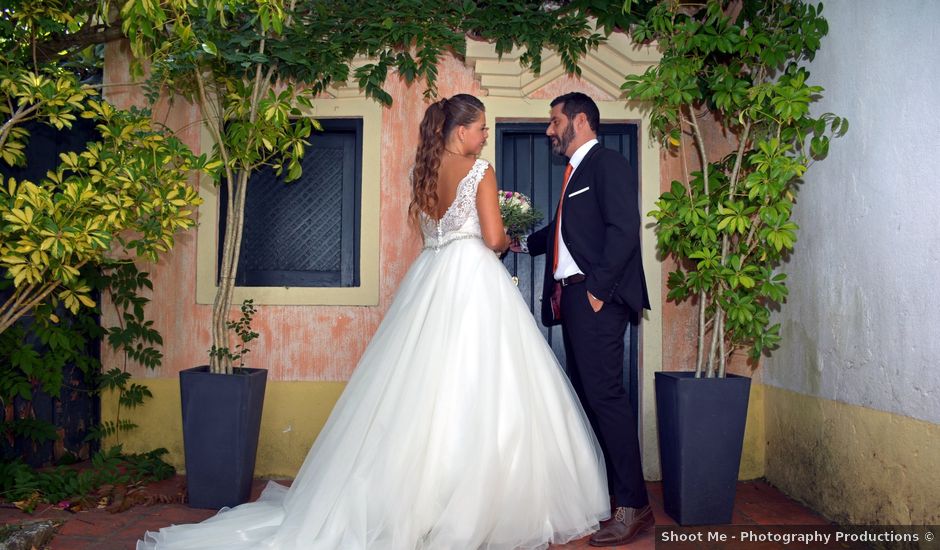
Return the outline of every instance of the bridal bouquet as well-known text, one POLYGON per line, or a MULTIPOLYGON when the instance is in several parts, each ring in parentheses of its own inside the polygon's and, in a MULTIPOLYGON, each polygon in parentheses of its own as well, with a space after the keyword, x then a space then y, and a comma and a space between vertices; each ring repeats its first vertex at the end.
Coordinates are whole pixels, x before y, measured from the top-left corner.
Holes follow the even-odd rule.
POLYGON ((508 234, 512 239, 517 239, 529 233, 542 218, 542 214, 533 207, 529 198, 523 194, 518 192, 498 190, 500 213, 508 234))

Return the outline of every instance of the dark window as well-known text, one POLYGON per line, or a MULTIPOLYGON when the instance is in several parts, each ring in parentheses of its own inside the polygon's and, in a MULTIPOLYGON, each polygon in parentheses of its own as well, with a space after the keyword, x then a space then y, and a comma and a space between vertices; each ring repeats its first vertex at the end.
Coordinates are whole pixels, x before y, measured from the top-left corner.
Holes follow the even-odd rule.
MULTIPOLYGON (((268 168, 258 172, 250 179, 247 193, 244 230, 236 286, 331 287, 353 287, 359 285, 359 256, 362 126, 361 119, 320 120, 324 130, 313 134, 302 161, 303 175, 295 182, 285 183, 268 168)), ((219 241, 220 247, 225 232, 227 194, 223 185, 220 192, 221 208, 219 241)))

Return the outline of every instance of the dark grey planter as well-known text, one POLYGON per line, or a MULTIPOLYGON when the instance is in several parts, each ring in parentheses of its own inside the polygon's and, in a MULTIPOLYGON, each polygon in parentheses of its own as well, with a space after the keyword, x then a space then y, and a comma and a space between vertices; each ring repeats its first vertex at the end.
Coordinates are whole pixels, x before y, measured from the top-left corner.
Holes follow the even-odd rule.
POLYGON ((722 378, 694 378, 693 372, 656 372, 655 386, 664 504, 665 511, 680 525, 726 524, 731 522, 746 421, 750 382, 750 378, 733 375, 722 378))
POLYGON ((248 501, 252 485, 266 382, 267 370, 242 368, 230 375, 210 373, 207 365, 180 371, 180 383, 185 461, 189 506, 197 508, 217 509, 234 506, 248 501))

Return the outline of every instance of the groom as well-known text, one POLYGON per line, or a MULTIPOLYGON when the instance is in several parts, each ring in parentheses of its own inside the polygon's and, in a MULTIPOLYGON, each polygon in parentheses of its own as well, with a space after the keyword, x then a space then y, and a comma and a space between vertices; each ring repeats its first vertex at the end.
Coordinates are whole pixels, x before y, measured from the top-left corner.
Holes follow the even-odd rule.
POLYGON ((640 256, 638 194, 635 172, 618 152, 601 147, 596 138, 600 112, 592 99, 581 93, 569 93, 552 100, 548 131, 554 153, 570 158, 554 222, 529 236, 524 246, 531 255, 546 254, 541 320, 546 326, 561 324, 565 348, 568 374, 604 451, 613 503, 613 519, 604 522, 589 542, 594 546, 623 545, 654 524, 642 472, 636 419, 622 380, 625 332, 632 316, 650 308, 640 256))

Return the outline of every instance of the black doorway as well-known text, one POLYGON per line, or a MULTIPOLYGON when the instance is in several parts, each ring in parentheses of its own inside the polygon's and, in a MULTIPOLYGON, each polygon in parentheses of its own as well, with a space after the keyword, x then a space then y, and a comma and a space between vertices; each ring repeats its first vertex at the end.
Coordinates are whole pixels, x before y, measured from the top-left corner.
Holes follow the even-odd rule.
MULTIPOLYGON (((495 166, 500 189, 522 192, 531 198, 535 206, 544 216, 540 228, 553 218, 560 192, 566 159, 552 154, 548 138, 545 134, 547 123, 497 123, 496 128, 496 153, 495 166)), ((530 309, 538 320, 541 297, 541 275, 544 269, 544 256, 532 258, 526 255, 509 253, 504 260, 506 267, 518 280, 518 286, 530 309)), ((602 124, 597 136, 603 146, 620 152, 639 176, 637 124, 602 124)), ((638 418, 638 382, 639 318, 632 323, 625 337, 626 352, 623 370, 623 380, 638 418)), ((539 326, 562 366, 566 366, 560 327, 546 328, 539 321, 539 326)))

